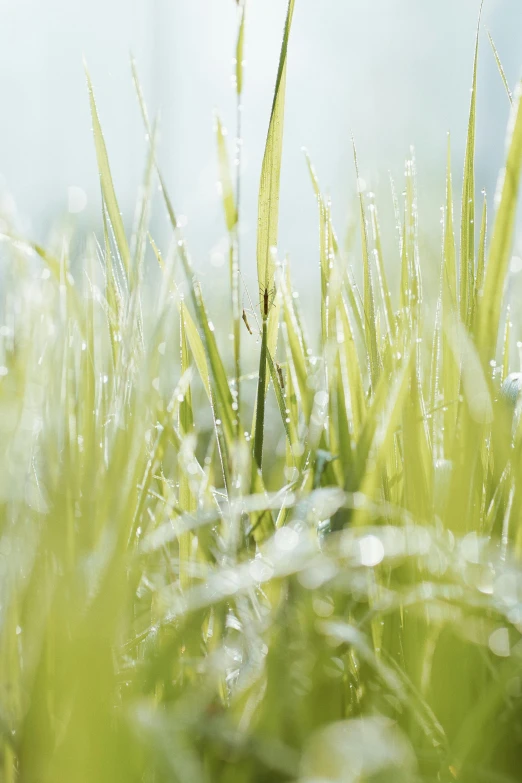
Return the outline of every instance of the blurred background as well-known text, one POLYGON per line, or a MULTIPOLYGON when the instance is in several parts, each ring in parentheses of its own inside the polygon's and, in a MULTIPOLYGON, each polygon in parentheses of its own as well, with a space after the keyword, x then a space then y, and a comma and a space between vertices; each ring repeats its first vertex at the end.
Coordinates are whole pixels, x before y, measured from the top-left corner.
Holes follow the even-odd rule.
MULTIPOLYGON (((161 111, 160 160, 178 212, 187 217, 187 234, 196 266, 203 278, 211 274, 213 288, 218 278, 212 268, 223 266, 223 286, 227 284, 224 223, 218 190, 213 118, 216 108, 229 130, 232 155, 235 126, 235 95, 231 77, 237 27, 235 0, 92 0, 88 3, 65 0, 3 0, 0 6, 0 91, 4 111, 0 127, 0 212, 14 217, 21 232, 42 241, 55 221, 70 211, 86 230, 98 225, 99 192, 83 63, 84 56, 91 73, 122 212, 130 223, 145 159, 146 142, 130 75, 129 52, 135 55, 151 113, 161 111)), ((323 188, 331 194, 338 233, 342 238, 353 216, 354 170, 350 138, 353 132, 358 148, 361 177, 379 195, 384 229, 393 232, 388 172, 392 172, 402 190, 403 162, 412 143, 415 147, 419 174, 421 227, 438 242, 440 207, 443 201, 446 134, 451 131, 454 159, 454 186, 459 193, 470 91, 473 48, 479 0, 372 0, 297 0, 290 48, 280 222, 280 254, 290 253, 296 280, 305 297, 312 298, 316 289, 318 233, 316 207, 301 147, 309 148, 323 188)), ((247 4, 245 87, 243 113, 244 156, 243 179, 243 263, 246 278, 255 291, 255 233, 258 184, 287 0, 249 0, 247 4)), ((493 195, 497 172, 502 161, 509 106, 484 29, 482 33, 478 96, 477 187, 493 195)), ((484 0, 483 26, 491 31, 512 87, 517 82, 522 58, 522 3, 518 0, 484 0)), ((168 225, 159 204, 152 229, 160 242, 168 242, 168 225)))

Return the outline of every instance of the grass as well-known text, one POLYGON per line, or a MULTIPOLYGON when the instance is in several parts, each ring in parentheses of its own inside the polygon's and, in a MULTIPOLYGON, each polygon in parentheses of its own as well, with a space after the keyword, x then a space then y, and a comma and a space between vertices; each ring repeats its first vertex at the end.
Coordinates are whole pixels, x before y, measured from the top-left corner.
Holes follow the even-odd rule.
MULTIPOLYGON (((361 293, 336 237, 330 209, 310 160, 311 192, 318 199, 321 330, 316 351, 310 347, 289 267, 277 252, 286 65, 294 5, 290 0, 262 169, 259 199, 258 259, 259 311, 241 308, 240 179, 230 166, 223 123, 216 121, 217 154, 230 252, 230 318, 222 312, 213 322, 156 159, 155 124, 149 121, 135 65, 132 69, 150 146, 132 237, 124 231, 90 78, 88 82, 102 197, 99 243, 92 238, 82 266, 71 256, 72 236, 62 236, 57 251, 11 236, 4 283, 0 340, 0 770, 5 783, 200 782, 297 781, 301 783, 373 781, 519 781, 522 746, 522 428, 518 410, 519 378, 510 374, 510 321, 503 304, 513 236, 522 152, 522 111, 518 90, 511 94, 493 41, 493 52, 512 105, 506 157, 489 238, 486 207, 475 204, 474 160, 477 34, 460 217, 455 221, 451 156, 448 150, 439 291, 433 296, 423 289, 414 156, 406 162, 404 196, 396 205, 398 247, 382 247, 376 203, 359 193, 361 293), (158 181, 175 239, 166 253, 147 233, 152 193, 158 181), (251 379, 244 365, 245 348, 259 353, 259 370, 251 379), (401 277, 397 301, 388 289, 390 275, 401 277), (231 330, 232 351, 221 346, 231 330)), ((243 88, 244 4, 238 0, 237 95, 239 108, 243 88)))

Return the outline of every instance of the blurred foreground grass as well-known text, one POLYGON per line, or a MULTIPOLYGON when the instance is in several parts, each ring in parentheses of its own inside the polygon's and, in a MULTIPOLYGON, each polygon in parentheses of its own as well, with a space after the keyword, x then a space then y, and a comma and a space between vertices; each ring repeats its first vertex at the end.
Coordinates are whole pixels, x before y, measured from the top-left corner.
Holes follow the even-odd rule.
MULTIPOLYGON (((71 236, 62 236, 55 253, 7 234, 0 342, 0 780, 36 783, 299 781, 303 783, 374 781, 516 781, 522 779, 522 432, 518 414, 519 378, 509 374, 510 321, 502 306, 512 242, 522 150, 522 109, 515 94, 506 154, 490 239, 486 235, 486 204, 475 205, 474 157, 477 38, 460 221, 454 220, 449 152, 439 292, 423 292, 414 159, 407 160, 403 196, 395 199, 398 248, 382 248, 375 202, 360 193, 362 292, 356 285, 332 226, 330 208, 309 162, 319 215, 320 335, 317 349, 310 347, 287 265, 276 253, 287 48, 294 3, 290 0, 261 179, 258 244, 259 294, 247 312, 242 309, 239 234, 239 180, 233 181, 223 125, 217 121, 217 147, 230 254, 230 312, 212 321, 155 157, 155 126, 150 124, 134 69, 150 150, 131 239, 124 233, 90 81, 89 90, 103 201, 100 245, 93 239, 81 269, 69 252, 71 236), (165 253, 147 233, 151 194, 159 180, 175 239, 165 253), (393 264, 400 269, 400 296, 394 302, 386 278, 393 264), (259 373, 244 377, 244 357, 259 355, 259 373)), ((244 6, 238 1, 237 96, 241 101, 244 6)))

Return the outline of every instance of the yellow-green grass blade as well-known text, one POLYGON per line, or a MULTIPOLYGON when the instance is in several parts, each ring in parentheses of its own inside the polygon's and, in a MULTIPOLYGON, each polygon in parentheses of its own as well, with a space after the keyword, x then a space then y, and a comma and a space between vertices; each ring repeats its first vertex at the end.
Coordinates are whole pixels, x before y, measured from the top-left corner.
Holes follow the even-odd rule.
POLYGON ((311 181, 315 196, 318 202, 322 201, 322 197, 318 180, 317 174, 308 151, 304 148, 304 152, 311 181))
POLYGON ((96 153, 102 194, 107 210, 108 217, 114 234, 119 254, 126 274, 130 282, 132 277, 131 260, 129 247, 113 183, 107 151, 98 115, 91 79, 87 67, 85 68, 88 88, 96 153))
POLYGON ((513 102, 513 96, 511 91, 509 85, 500 57, 497 50, 490 32, 487 30, 488 38, 492 49, 496 64, 509 100, 512 105, 513 102))
MULTIPOLYGON (((239 432, 240 424, 240 356, 241 322, 239 287, 239 256, 238 233, 238 209, 235 202, 229 161, 226 144, 226 134, 219 116, 216 116, 216 132, 221 190, 225 220, 229 236, 229 265, 233 331, 233 339, 235 378, 235 400, 237 407, 237 432, 239 432)), ((238 173, 237 188, 239 192, 239 171, 238 173)))
POLYGON ((408 323, 412 327, 418 323, 421 311, 422 295, 422 286, 419 257, 418 218, 418 213, 415 158, 413 149, 411 149, 411 157, 406 162, 406 186, 405 209, 404 239, 405 271, 407 275, 407 286, 404 296, 409 308, 408 323))
POLYGON ((288 40, 292 22, 295 0, 289 0, 272 109, 262 165, 258 204, 257 261, 260 306, 263 324, 260 356, 253 451, 256 464, 261 470, 264 432, 265 401, 267 382, 268 321, 270 317, 273 324, 274 320, 270 313, 271 305, 275 296, 275 286, 274 275, 278 233, 280 176, 282 152, 288 40))
POLYGON ((455 433, 458 406, 456 402, 459 396, 460 380, 460 370, 448 340, 445 325, 453 322, 459 311, 459 298, 453 212, 452 176, 451 169, 451 142, 448 134, 446 181, 446 196, 445 200, 441 286, 442 305, 440 326, 441 330, 442 360, 441 373, 439 379, 439 388, 440 400, 434 403, 435 407, 443 404, 442 419, 444 426, 444 454, 449 458, 455 433))
MULTIPOLYGON (((182 589, 187 589, 191 585, 190 572, 190 554, 193 535, 189 530, 180 534, 178 539, 179 545, 179 564, 180 584, 182 589)), ((194 420, 190 384, 188 382, 179 406, 178 425, 182 438, 189 438, 194 436, 194 420)), ((182 379, 190 370, 190 361, 189 346, 186 333, 187 311, 183 303, 180 305, 180 370, 182 379)), ((196 509, 196 500, 190 486, 189 476, 185 470, 180 470, 179 477, 179 506, 182 513, 193 513, 196 509)), ((184 454, 182 449, 178 458, 182 459, 184 454)), ((204 360, 204 351, 200 358, 204 360)))
POLYGON ((445 314, 455 313, 458 305, 457 271, 453 211, 452 179, 451 168, 451 146, 450 137, 448 133, 447 159, 446 182, 446 193, 444 215, 443 263, 443 309, 445 314))
POLYGON ((429 405, 431 414, 430 423, 430 435, 435 459, 441 459, 444 453, 443 442, 444 438, 442 425, 443 419, 443 412, 440 408, 440 402, 444 399, 443 384, 443 348, 442 311, 442 290, 443 282, 441 273, 441 290, 437 302, 435 317, 434 332, 431 350, 431 358, 429 382, 429 405))
POLYGON ((359 291, 353 276, 353 270, 346 269, 343 276, 343 282, 348 304, 354 321, 358 338, 365 344, 364 316, 363 311, 362 298, 359 291))
POLYGON ((180 314, 183 325, 184 338, 188 341, 193 358, 209 400, 211 402, 211 393, 207 358, 204 346, 198 331, 190 313, 183 301, 180 301, 180 314))
POLYGON ((342 341, 342 347, 344 355, 344 361, 341 366, 346 374, 348 383, 345 389, 345 395, 349 395, 349 401, 347 407, 355 441, 357 441, 363 426, 366 415, 366 404, 362 373, 351 321, 351 314, 344 297, 338 311, 338 341, 342 341))
POLYGON ((433 457, 430 447, 429 437, 426 431, 426 417, 421 385, 421 379, 414 363, 412 367, 408 403, 404 405, 402 428, 403 458, 404 492, 402 506, 409 511, 418 522, 429 523, 431 508, 431 484, 433 457))
POLYGON ((308 385, 308 371, 306 349, 303 343, 303 337, 297 317, 291 292, 291 281, 288 269, 283 284, 282 301, 287 360, 294 375, 294 384, 295 390, 294 394, 298 395, 305 419, 309 417, 311 409, 311 391, 308 385))
POLYGON ((267 366, 268 340, 268 324, 266 319, 263 319, 259 370, 256 402, 255 409, 255 419, 253 443, 253 456, 258 469, 261 470, 263 449, 266 392, 268 380, 266 370, 267 366))
POLYGON ((487 200, 485 192, 484 194, 479 244, 477 258, 476 291, 475 289, 475 312, 478 305, 479 298, 482 292, 483 284, 484 284, 486 260, 487 242, 487 200))
POLYGON ((510 307, 508 306, 506 310, 506 314, 502 349, 501 374, 501 380, 503 383, 509 374, 510 358, 510 349, 512 325, 511 320, 510 307))
POLYGON ((246 1, 240 6, 240 19, 236 47, 236 65, 235 74, 237 95, 241 97, 243 90, 243 69, 244 47, 245 22, 246 10, 246 1))
MULTIPOLYGON (((357 446, 356 468, 351 489, 360 491, 366 498, 373 499, 382 477, 382 469, 386 462, 406 404, 410 387, 412 350, 404 356, 395 373, 391 383, 385 371, 382 373, 357 446)), ((368 515, 366 508, 357 509, 354 515, 354 525, 361 525, 367 523, 368 515)))
POLYGON ((293 439, 289 425, 287 409, 285 398, 285 392, 282 383, 282 379, 276 367, 269 350, 267 352, 267 358, 269 369, 278 407, 281 417, 282 422, 289 445, 292 447, 296 443, 293 439))
POLYGON ((375 300, 368 244, 368 237, 367 226, 363 195, 360 185, 360 179, 355 142, 352 138, 353 151, 359 204, 361 240, 363 271, 363 295, 364 317, 364 331, 372 388, 374 388, 378 380, 380 368, 379 354, 377 344, 375 300))
POLYGON ((482 293, 479 297, 477 328, 477 340, 482 359, 485 365, 494 360, 500 321, 505 282, 508 270, 515 222, 520 173, 522 162, 522 105, 519 86, 516 92, 509 127, 507 161, 498 186, 499 198, 493 229, 482 293))
MULTIPOLYGON (((213 323, 209 319, 199 283, 195 278, 191 260, 187 250, 185 240, 180 237, 178 223, 166 185, 157 165, 157 159, 156 164, 160 186, 172 227, 178 239, 178 252, 188 283, 199 327, 203 336, 203 342, 211 375, 212 384, 215 388, 215 392, 211 396, 211 402, 216 420, 220 419, 227 447, 231 447, 238 431, 236 422, 238 413, 234 411, 234 403, 222 359, 217 346, 213 323)), ((133 78, 143 119, 147 133, 150 139, 150 126, 142 91, 134 61, 132 61, 133 78)))
POLYGON ((482 522, 480 518, 483 472, 487 463, 482 452, 488 440, 494 413, 490 380, 490 367, 483 367, 479 352, 467 330, 458 319, 447 325, 448 341, 455 355, 455 362, 461 367, 461 388, 462 402, 459 406, 459 425, 455 440, 454 465, 452 471, 450 498, 445 516, 445 523, 451 530, 464 534, 473 528, 480 529, 482 522), (466 492, 462 492, 462 486, 466 486, 466 492))
POLYGON ((320 266, 321 288, 321 350, 324 351, 328 343, 328 314, 329 292, 329 247, 328 236, 329 206, 321 199, 319 213, 320 229, 319 233, 320 247, 320 266))
POLYGON ((384 311, 386 330, 387 335, 392 339, 393 335, 395 323, 391 295, 384 264, 384 258, 379 221, 376 203, 374 197, 369 207, 371 219, 371 223, 373 238, 375 249, 374 253, 376 261, 378 280, 384 311))
POLYGON ((131 243, 133 263, 133 269, 135 270, 137 281, 142 280, 144 258, 146 250, 152 195, 155 182, 154 176, 156 168, 155 165, 155 156, 157 133, 157 123, 153 122, 152 131, 150 140, 140 196, 138 224, 131 243))
POLYGON ((272 108, 261 172, 258 205, 257 258, 258 281, 260 289, 260 302, 262 314, 268 316, 264 312, 264 294, 271 291, 274 285, 274 266, 273 249, 277 247, 278 233, 280 176, 282 152, 288 43, 294 10, 295 0, 289 0, 272 108))
POLYGON ((226 142, 226 131, 223 127, 220 117, 216 115, 216 137, 218 154, 219 170, 219 179, 221 187, 223 207, 227 229, 230 235, 234 230, 237 223, 237 213, 234 196, 227 149, 226 142))
POLYGON ((461 214, 460 277, 460 316, 463 324, 469 327, 471 314, 471 298, 474 287, 475 247, 475 149, 476 115, 477 71, 478 62, 480 22, 483 2, 481 4, 476 35, 474 55, 471 94, 466 145, 463 179, 461 214))

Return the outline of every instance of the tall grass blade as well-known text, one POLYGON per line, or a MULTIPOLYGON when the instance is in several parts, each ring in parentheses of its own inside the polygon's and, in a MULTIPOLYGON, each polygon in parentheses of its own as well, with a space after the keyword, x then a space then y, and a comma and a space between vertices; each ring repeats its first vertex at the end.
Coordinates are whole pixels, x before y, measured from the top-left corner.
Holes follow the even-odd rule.
POLYGON ((509 127, 507 160, 498 185, 498 206, 494 222, 482 293, 479 299, 477 328, 478 344, 482 359, 485 363, 494 360, 500 321, 505 281, 508 269, 515 222, 517 201, 522 160, 522 108, 519 85, 515 94, 509 127))
POLYGON ((480 24, 483 2, 481 2, 475 45, 470 106, 464 168, 461 213, 460 281, 460 316, 462 321, 466 326, 470 326, 471 310, 471 298, 474 287, 475 247, 475 150, 476 116, 477 71, 478 61, 480 24))
POLYGON ((93 127, 93 131, 101 186, 102 196, 106 206, 108 216, 115 238, 122 263, 129 280, 132 280, 133 271, 131 267, 131 260, 129 247, 112 179, 107 151, 97 111, 92 83, 87 67, 85 67, 93 127))

